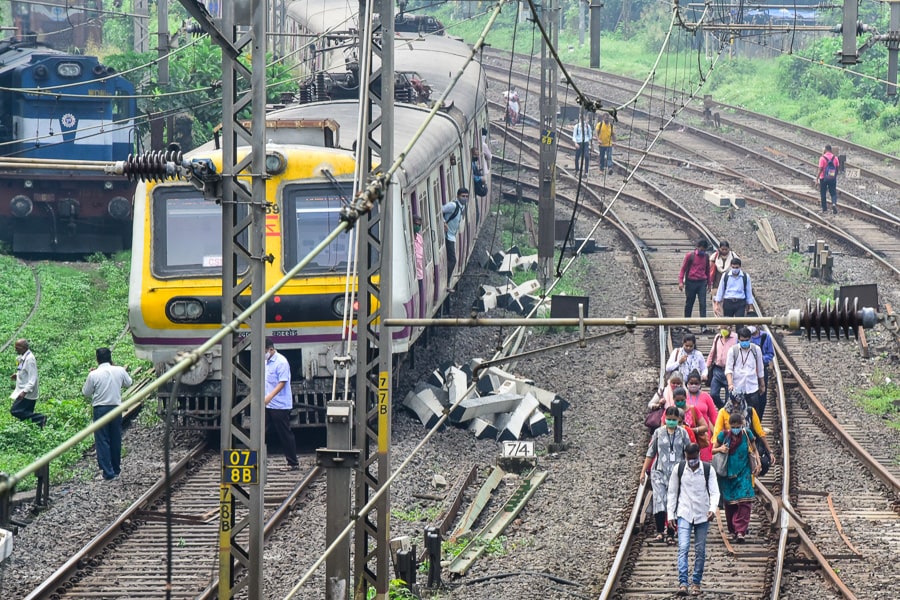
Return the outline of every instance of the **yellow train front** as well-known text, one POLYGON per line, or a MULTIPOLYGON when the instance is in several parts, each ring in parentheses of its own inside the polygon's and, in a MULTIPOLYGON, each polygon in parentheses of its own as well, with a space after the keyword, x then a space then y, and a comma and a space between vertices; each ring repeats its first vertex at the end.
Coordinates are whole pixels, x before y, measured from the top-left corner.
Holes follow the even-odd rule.
MULTIPOLYGON (((184 351, 196 348, 221 326, 222 217, 220 205, 207 199, 188 181, 141 184, 137 189, 129 307, 129 321, 138 356, 153 362, 161 373, 184 351)), ((448 284, 446 248, 441 208, 454 199, 457 186, 472 187, 472 148, 481 147, 481 128, 487 124, 484 78, 479 64, 472 63, 454 97, 436 115, 392 182, 387 200, 393 203, 393 315, 422 316, 435 314, 447 296, 448 284), (422 218, 424 280, 416 280, 413 217, 422 218)), ((267 200, 273 208, 266 218, 266 251, 276 259, 266 265, 266 284, 269 288, 337 226, 342 203, 353 196, 354 140, 360 106, 357 100, 331 100, 290 106, 267 115, 267 200)), ((266 306, 267 333, 291 363, 294 400, 293 427, 322 426, 325 403, 330 398, 335 355, 345 354, 342 331, 348 252, 353 236, 341 235, 266 306)), ((217 347, 183 377, 175 407, 176 426, 195 429, 217 429, 221 386, 221 352, 217 347)), ((457 239, 458 266, 450 281, 461 276, 489 207, 488 197, 474 194, 465 210, 457 239)), ((398 102, 395 108, 395 148, 402 149, 425 122, 429 111, 428 103, 398 102)), ((438 37, 442 79, 431 78, 432 84, 446 82, 454 61, 461 66, 468 52, 463 44, 438 37)), ((392 332, 393 350, 398 355, 408 351, 423 330, 409 328, 392 332)), ((409 39, 407 60, 432 62, 431 40, 409 39)), ((210 158, 221 172, 221 151, 209 145, 190 153, 187 158, 210 158)), ((171 390, 160 390, 160 407, 169 400, 171 390)))

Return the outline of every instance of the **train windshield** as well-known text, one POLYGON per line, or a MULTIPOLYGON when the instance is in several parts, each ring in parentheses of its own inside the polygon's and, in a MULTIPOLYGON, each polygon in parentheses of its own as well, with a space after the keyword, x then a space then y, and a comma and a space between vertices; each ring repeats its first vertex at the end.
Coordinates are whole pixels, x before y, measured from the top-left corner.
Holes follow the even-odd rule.
POLYGON ((219 277, 222 271, 222 212, 219 204, 204 199, 201 193, 192 186, 159 186, 154 189, 153 216, 153 266, 156 275, 219 277))
MULTIPOLYGON (((349 198, 351 194, 350 185, 344 185, 342 190, 336 184, 310 184, 286 186, 282 194, 284 211, 283 224, 284 222, 285 269, 289 269, 303 258, 324 239, 340 222, 339 212, 343 204, 342 198, 349 198)), ((346 270, 351 235, 340 235, 312 260, 306 270, 318 272, 337 272, 346 270)))

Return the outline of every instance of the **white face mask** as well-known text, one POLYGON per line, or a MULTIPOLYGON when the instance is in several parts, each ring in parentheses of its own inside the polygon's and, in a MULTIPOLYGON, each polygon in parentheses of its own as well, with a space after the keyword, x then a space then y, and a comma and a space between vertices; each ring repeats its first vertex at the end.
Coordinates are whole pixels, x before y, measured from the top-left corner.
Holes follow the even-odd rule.
POLYGON ((731 270, 733 275, 737 275, 740 273, 740 269, 738 268, 732 268, 732 270, 731 270))

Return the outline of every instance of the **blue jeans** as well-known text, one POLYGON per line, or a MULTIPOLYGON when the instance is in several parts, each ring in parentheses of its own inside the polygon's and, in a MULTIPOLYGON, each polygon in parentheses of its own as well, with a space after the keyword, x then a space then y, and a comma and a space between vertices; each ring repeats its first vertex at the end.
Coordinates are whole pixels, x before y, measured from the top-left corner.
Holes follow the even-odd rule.
POLYGON ((679 574, 679 585, 688 586, 688 557, 691 534, 693 530, 695 541, 694 549, 695 555, 692 583, 697 585, 701 584, 705 563, 705 551, 709 522, 693 524, 681 517, 677 518, 678 527, 678 555, 677 562, 679 574))
POLYGON ((709 392, 715 404, 716 408, 720 409, 724 406, 725 402, 722 398, 722 392, 723 388, 727 392, 727 379, 725 373, 724 368, 720 367, 714 365, 711 369, 712 373, 709 384, 710 392, 709 392))
POLYGON ((587 172, 589 164, 590 142, 576 143, 575 160, 575 167, 576 171, 580 171, 583 164, 584 171, 587 172))
MULTIPOLYGON (((111 422, 94 433, 97 458, 98 464, 103 473, 104 479, 111 479, 120 474, 121 446, 122 418, 120 414, 111 422)), ((118 407, 105 405, 93 407, 93 420, 96 421, 118 407)))
POLYGON ((607 146, 599 145, 599 164, 601 170, 606 169, 612 169, 613 165, 612 152, 612 146, 607 146))

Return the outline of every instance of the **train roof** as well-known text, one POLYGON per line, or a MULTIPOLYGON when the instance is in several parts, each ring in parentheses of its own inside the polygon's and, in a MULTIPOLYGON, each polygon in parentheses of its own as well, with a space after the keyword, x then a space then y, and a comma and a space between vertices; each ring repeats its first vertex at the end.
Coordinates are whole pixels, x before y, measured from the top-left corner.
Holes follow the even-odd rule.
POLYGON ((290 3, 287 9, 287 18, 294 21, 304 29, 310 32, 320 34, 331 31, 339 31, 358 30, 358 17, 359 3, 354 0, 298 0, 290 3))
MULTIPOLYGON (((271 120, 282 119, 286 120, 321 119, 324 115, 340 124, 342 147, 350 151, 352 144, 351 140, 355 139, 358 123, 358 102, 353 100, 344 100, 291 106, 268 114, 267 119, 271 120)), ((441 156, 459 141, 459 133, 453 119, 444 114, 439 113, 416 144, 405 160, 400 177, 405 178, 402 171, 410 173, 424 173, 437 155, 441 156)), ((428 108, 407 105, 395 105, 394 124, 394 153, 404 149, 424 122, 428 114, 428 108)), ((291 132, 287 129, 283 130, 269 130, 267 138, 270 143, 286 145, 290 143, 291 132)), ((374 117, 379 117, 380 113, 376 107, 374 117)))
POLYGON ((64 53, 45 46, 29 42, 21 42, 13 39, 0 42, 0 73, 6 72, 28 64, 37 55, 60 56, 64 56, 64 53))

